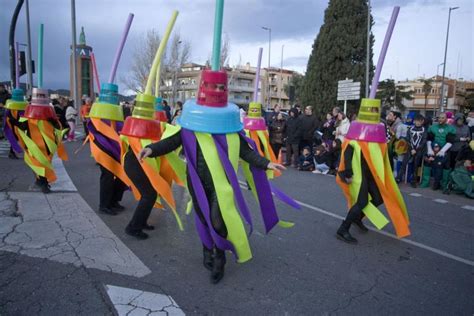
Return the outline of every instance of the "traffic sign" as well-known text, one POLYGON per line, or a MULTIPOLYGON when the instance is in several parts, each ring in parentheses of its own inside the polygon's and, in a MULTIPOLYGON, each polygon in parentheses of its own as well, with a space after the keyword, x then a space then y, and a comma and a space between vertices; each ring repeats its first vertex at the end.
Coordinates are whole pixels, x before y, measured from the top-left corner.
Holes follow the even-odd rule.
POLYGON ((338 101, 355 100, 360 99, 360 95, 361 83, 359 82, 355 82, 354 83, 352 79, 345 79, 347 80, 342 80, 338 81, 338 88, 337 99, 338 101))

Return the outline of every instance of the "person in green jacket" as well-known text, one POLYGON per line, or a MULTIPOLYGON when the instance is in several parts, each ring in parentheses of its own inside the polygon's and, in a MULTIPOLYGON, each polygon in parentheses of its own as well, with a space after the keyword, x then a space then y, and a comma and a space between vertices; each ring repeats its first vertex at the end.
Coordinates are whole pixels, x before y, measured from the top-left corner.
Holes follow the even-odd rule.
MULTIPOLYGON (((456 133, 456 129, 451 125, 447 123, 447 118, 446 113, 440 113, 438 117, 438 123, 433 124, 428 130, 427 153, 428 156, 435 156, 443 159, 443 170, 441 179, 436 176, 433 187, 433 190, 437 190, 441 187, 445 189, 449 176, 450 171, 449 166, 450 159, 449 155, 449 151, 455 139, 456 133), (441 150, 435 154, 432 147, 432 143, 436 143, 440 146, 441 150)), ((429 188, 431 172, 431 167, 424 165, 421 188, 429 188)))

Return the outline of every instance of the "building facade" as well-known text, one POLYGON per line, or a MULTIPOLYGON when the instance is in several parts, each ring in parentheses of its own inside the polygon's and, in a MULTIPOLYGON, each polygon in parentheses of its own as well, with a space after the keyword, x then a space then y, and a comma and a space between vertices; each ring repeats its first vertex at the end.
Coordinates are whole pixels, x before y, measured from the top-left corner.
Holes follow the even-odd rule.
MULTIPOLYGON (((441 104, 441 94, 442 76, 435 76, 429 79, 433 80, 431 84, 432 88, 426 96, 423 87, 424 85, 423 80, 427 78, 417 78, 413 80, 398 81, 397 86, 403 86, 405 91, 413 90, 412 100, 403 100, 406 112, 415 112, 434 117, 440 110, 441 104)), ((474 82, 465 81, 461 79, 458 80, 446 78, 444 92, 444 98, 445 102, 444 107, 445 111, 457 112, 464 111, 467 105, 466 100, 466 89, 474 85, 474 82)))
MULTIPOLYGON (((179 70, 173 73, 165 73, 160 88, 160 94, 174 105, 178 100, 184 103, 187 99, 195 98, 200 80, 200 73, 207 66, 194 63, 183 64, 179 70)), ((275 68, 269 70, 265 68, 261 70, 259 87, 257 100, 266 106, 272 107, 276 104, 281 104, 284 109, 290 109, 290 104, 289 98, 284 91, 286 85, 290 82, 291 78, 295 72, 290 70, 275 68)), ((247 63, 246 65, 234 68, 226 67, 228 78, 228 89, 229 93, 228 97, 229 101, 240 106, 246 106, 253 100, 254 94, 254 88, 256 77, 256 68, 247 63)))

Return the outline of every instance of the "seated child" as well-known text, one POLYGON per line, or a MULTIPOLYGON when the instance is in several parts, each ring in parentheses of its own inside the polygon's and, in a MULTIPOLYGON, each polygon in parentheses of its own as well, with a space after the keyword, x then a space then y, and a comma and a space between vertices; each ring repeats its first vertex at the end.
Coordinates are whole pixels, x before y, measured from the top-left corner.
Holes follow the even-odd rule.
POLYGON ((313 156, 311 152, 310 147, 306 146, 308 147, 304 147, 302 154, 299 158, 298 170, 303 171, 313 171, 315 166, 314 165, 313 156))
POLYGON ((329 174, 331 174, 335 175, 337 172, 338 167, 340 162, 340 158, 342 149, 342 143, 340 139, 337 139, 332 141, 332 146, 330 150, 329 149, 330 159, 330 166, 329 164, 330 169, 329 174))
POLYGON ((331 164, 331 156, 329 152, 327 151, 325 146, 321 145, 316 148, 314 159, 315 163, 315 169, 312 173, 319 173, 326 174, 328 173, 330 169, 329 165, 331 164))

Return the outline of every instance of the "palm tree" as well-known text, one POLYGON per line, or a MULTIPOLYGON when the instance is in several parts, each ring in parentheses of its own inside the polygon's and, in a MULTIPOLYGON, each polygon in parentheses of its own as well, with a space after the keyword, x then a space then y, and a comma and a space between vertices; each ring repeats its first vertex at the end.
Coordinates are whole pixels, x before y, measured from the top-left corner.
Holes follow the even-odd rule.
POLYGON ((423 79, 420 81, 424 83, 423 84, 422 90, 424 94, 425 98, 425 113, 426 115, 427 107, 427 99, 429 95, 430 94, 433 87, 432 88, 433 79, 423 79))

